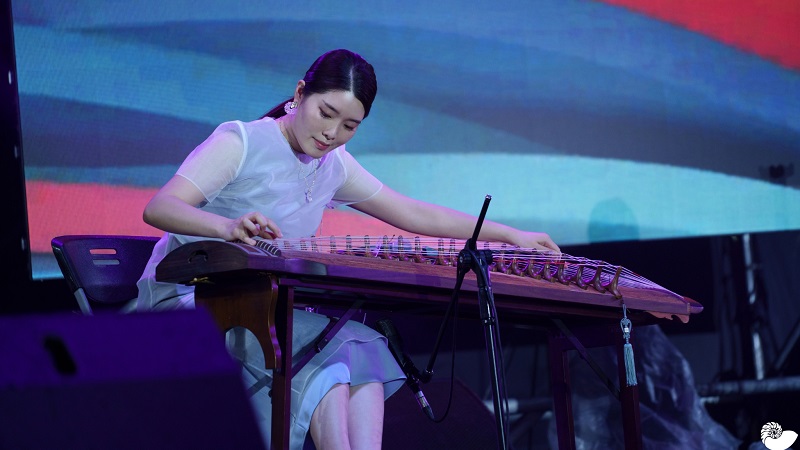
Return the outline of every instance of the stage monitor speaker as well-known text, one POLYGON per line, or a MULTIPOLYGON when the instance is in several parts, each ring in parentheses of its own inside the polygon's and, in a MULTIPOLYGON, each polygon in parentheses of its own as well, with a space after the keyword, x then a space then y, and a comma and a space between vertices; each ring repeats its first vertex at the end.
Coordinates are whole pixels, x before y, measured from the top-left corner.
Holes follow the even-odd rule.
MULTIPOLYGON (((478 450, 498 448, 497 430, 494 416, 477 396, 459 380, 455 380, 452 405, 448 415, 441 423, 432 422, 420 408, 412 391, 406 385, 386 401, 384 425, 383 450, 434 450, 445 449, 478 450)), ((438 420, 443 415, 447 406, 450 384, 448 379, 435 379, 421 387, 438 420)))
POLYGON ((231 358, 225 348, 223 337, 207 313, 192 310, 136 314, 18 316, 0 318, 0 448, 48 449, 63 448, 99 449, 220 448, 265 448, 242 382, 240 365, 231 358))

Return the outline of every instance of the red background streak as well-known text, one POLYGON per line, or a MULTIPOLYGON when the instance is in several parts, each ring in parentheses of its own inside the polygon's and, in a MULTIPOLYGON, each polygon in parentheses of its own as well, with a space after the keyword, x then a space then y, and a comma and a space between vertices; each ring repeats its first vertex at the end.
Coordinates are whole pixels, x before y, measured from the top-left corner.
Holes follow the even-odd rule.
POLYGON ((605 3, 624 7, 630 10, 680 26, 692 31, 706 35, 735 48, 755 54, 789 68, 800 69, 800 1, 794 0, 600 0, 605 3))
MULTIPOLYGON (((39 181, 29 181, 26 186, 28 200, 29 230, 32 252, 47 253, 51 252, 50 241, 55 235, 78 234, 105 234, 161 236, 163 232, 144 223, 141 219, 141 213, 137 214, 138 220, 132 221, 124 218, 131 216, 130 211, 143 211, 146 204, 157 190, 96 184, 67 184, 39 181), (50 218, 59 218, 57 230, 50 218), (83 206, 88 204, 94 205, 89 211, 83 206)), ((353 212, 327 209, 324 214, 322 225, 319 231, 320 236, 340 236, 351 234, 376 236, 411 235, 370 217, 353 212)))

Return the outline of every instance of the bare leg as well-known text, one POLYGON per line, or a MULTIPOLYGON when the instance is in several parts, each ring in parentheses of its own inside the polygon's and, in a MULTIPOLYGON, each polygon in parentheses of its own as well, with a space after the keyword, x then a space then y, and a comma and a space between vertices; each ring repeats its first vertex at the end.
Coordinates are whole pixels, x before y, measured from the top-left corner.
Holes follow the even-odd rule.
POLYGON ((348 416, 349 441, 353 450, 381 450, 384 413, 384 391, 383 384, 378 382, 371 382, 350 388, 350 398, 348 416))
POLYGON ((348 425, 347 421, 350 393, 350 387, 346 384, 336 384, 325 394, 312 415, 310 425, 310 432, 315 445, 318 450, 350 450, 350 446, 348 434, 348 425))
POLYGON ((336 384, 322 399, 312 415, 310 426, 310 432, 313 440, 318 450, 372 450, 381 448, 382 440, 384 409, 384 391, 382 383, 372 382, 353 387, 345 384, 336 384))

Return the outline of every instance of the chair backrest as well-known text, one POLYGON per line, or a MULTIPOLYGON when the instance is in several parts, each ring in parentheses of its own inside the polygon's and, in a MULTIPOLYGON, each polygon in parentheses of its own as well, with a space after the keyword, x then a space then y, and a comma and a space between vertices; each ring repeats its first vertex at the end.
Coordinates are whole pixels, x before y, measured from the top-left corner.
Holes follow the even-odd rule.
POLYGON ((51 244, 55 256, 69 288, 75 296, 81 310, 85 314, 91 314, 95 311, 108 310, 119 312, 128 312, 135 309, 135 300, 138 294, 136 283, 142 274, 151 255, 158 238, 145 236, 97 235, 66 235, 53 238, 51 244))

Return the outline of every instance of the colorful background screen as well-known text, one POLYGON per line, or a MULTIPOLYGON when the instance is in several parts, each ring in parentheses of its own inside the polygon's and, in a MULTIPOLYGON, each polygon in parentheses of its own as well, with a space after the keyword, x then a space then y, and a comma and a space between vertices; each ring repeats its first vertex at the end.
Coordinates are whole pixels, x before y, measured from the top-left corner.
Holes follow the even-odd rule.
MULTIPOLYGON (((51 255, 50 238, 63 234, 161 234, 141 221, 142 208, 155 190, 170 178, 184 157, 222 121, 255 119, 288 96, 313 60, 328 49, 347 48, 362 54, 376 69, 380 89, 371 113, 347 148, 363 165, 386 184, 413 197, 477 214, 487 193, 493 197, 487 218, 525 229, 548 231, 560 245, 800 229, 800 166, 800 4, 793 1, 747 1, 539 0, 476 2, 469 6, 451 0, 388 2, 276 2, 49 0, 14 0, 13 12, 28 208, 34 278, 58 277, 59 271, 51 255)), ((336 210, 325 216, 320 235, 385 231, 354 212, 336 210)))

